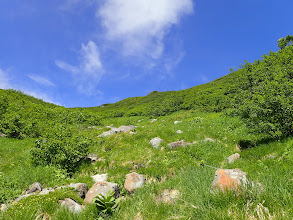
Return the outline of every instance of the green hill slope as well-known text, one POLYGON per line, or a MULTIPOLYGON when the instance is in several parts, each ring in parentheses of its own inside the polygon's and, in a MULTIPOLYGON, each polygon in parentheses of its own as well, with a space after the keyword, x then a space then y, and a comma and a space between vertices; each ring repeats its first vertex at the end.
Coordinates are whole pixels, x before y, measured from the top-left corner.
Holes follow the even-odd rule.
MULTIPOLYGON (((240 94, 244 98, 248 98, 249 94, 263 81, 275 81, 279 78, 291 78, 293 66, 292 60, 293 54, 292 56, 293 47, 291 46, 277 52, 270 52, 269 55, 264 55, 262 59, 258 60, 253 63, 246 63, 239 69, 225 76, 203 85, 192 87, 192 88, 180 91, 160 92, 155 91, 144 97, 138 97, 128 98, 113 104, 108 104, 98 107, 88 108, 91 110, 96 111, 107 117, 133 116, 137 115, 152 116, 157 116, 166 115, 181 110, 198 109, 211 112, 214 111, 218 112, 235 106, 234 98, 240 94)), ((278 81, 280 84, 285 83, 285 81, 278 81)))
MULTIPOLYGON (((13 90, 0 90, 0 203, 8 205, 7 210, 0 213, 0 219, 58 219, 62 220, 81 219, 87 220, 106 219, 220 219, 292 219, 293 215, 293 146, 293 82, 293 46, 288 46, 277 52, 272 52, 251 64, 246 62, 242 68, 212 82, 181 91, 161 92, 154 92, 144 97, 129 98, 103 107, 66 109, 23 94, 13 90), (107 181, 118 184, 122 199, 118 209, 109 208, 109 214, 101 213, 95 204, 86 204, 74 188, 64 187, 71 183, 85 183, 90 189, 95 183, 91 176, 108 173, 107 181), (247 174, 248 184, 233 190, 210 192, 215 173, 218 168, 223 169, 239 169, 247 174), (133 172, 141 174, 146 180, 142 187, 129 194, 124 184, 126 175, 133 172), (80 213, 76 214, 61 206, 58 201, 70 198, 86 207, 80 213), (33 182, 38 182, 49 190, 48 194, 31 194, 27 197, 19 197, 33 182), (132 132, 118 132, 117 128, 123 125, 134 125, 132 132), (157 136, 165 141, 154 148, 149 141, 157 136), (236 152, 240 154, 240 158, 231 164, 227 158, 236 152), (87 158, 90 153, 99 157, 93 164, 87 158), (187 146, 170 147, 170 143, 181 144, 187 142, 187 146), (165 195, 174 192, 171 199, 165 195), (152 122, 151 117, 156 117, 158 121, 152 122)), ((109 197, 109 201, 113 202, 115 198, 109 197)), ((234 185, 227 181, 229 187, 234 185)))
POLYGON ((53 131, 55 127, 62 126, 69 126, 73 124, 78 124, 93 125, 99 124, 99 117, 93 113, 90 114, 82 109, 66 109, 66 108, 42 101, 31 96, 26 95, 19 91, 11 90, 0 90, 0 133, 6 134, 10 137, 14 137, 21 138, 26 136, 33 137, 39 137, 45 134, 53 131))

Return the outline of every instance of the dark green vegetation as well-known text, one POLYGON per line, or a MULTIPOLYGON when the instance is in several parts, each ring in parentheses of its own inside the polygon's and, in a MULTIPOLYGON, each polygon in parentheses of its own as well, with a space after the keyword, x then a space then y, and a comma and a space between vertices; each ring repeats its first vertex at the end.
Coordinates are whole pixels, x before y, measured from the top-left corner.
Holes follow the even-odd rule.
POLYGON ((292 81, 293 73, 293 46, 288 42, 279 52, 272 52, 254 63, 245 63, 242 67, 227 75, 210 83, 181 91, 165 92, 154 92, 145 97, 128 98, 117 103, 89 109, 68 109, 41 101, 13 90, 0 90, 0 133, 6 134, 7 138, 0 138, 0 203, 9 204, 34 182, 40 182, 45 188, 80 182, 93 186, 91 175, 108 173, 109 181, 119 184, 125 199, 121 200, 119 208, 115 209, 115 201, 109 196, 95 201, 103 208, 97 208, 95 204, 87 206, 81 214, 73 214, 58 204, 58 199, 71 198, 83 205, 83 200, 79 198, 74 190, 67 188, 42 196, 30 196, 9 207, 6 213, 0 213, 0 219, 34 219, 49 216, 55 219, 176 219, 293 219, 293 213, 293 137, 293 113, 292 81), (199 165, 203 163, 215 167, 228 168, 239 168, 248 174, 248 179, 261 184, 263 190, 257 190, 250 186, 242 193, 236 195, 232 193, 211 193, 210 191, 215 169, 199 165), (125 175, 134 170, 145 176, 147 181, 143 188, 136 190, 133 196, 128 195, 123 186, 125 175), (112 124, 116 127, 123 125, 137 125, 136 134, 122 133, 102 138, 96 136, 108 130, 105 126, 112 124), (167 189, 180 191, 180 196, 174 202, 166 203, 161 201, 162 192, 167 189), (194 144, 182 148, 169 149, 167 143, 183 139, 194 144), (94 153, 104 159, 92 165, 83 159, 89 153, 94 153), (155 137, 159 137, 165 140, 159 150, 151 147, 148 142, 155 137), (228 164, 226 158, 236 152, 240 152, 241 158, 232 164, 228 164), (149 123, 154 116, 159 120, 154 123, 149 123), (203 140, 211 137, 215 142, 203 140), (183 121, 175 126, 174 121, 183 121), (175 133, 180 129, 182 134, 175 133))

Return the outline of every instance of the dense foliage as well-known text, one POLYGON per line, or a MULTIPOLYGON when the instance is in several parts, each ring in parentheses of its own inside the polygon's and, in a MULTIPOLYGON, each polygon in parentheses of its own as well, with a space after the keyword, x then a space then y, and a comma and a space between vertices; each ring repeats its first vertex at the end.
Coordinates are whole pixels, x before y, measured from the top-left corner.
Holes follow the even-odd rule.
POLYGON ((35 146, 32 148, 31 153, 32 157, 32 161, 34 165, 40 165, 45 166, 50 165, 54 165, 61 168, 66 170, 70 173, 74 172, 87 156, 90 143, 88 139, 79 135, 73 135, 69 130, 65 130, 61 127, 58 132, 51 134, 45 139, 40 139, 36 140, 35 146))
POLYGON ((262 61, 257 61, 252 64, 247 63, 241 71, 244 77, 246 77, 246 83, 241 86, 241 90, 237 95, 234 103, 238 113, 252 129, 259 132, 268 134, 274 137, 288 136, 293 134, 293 52, 293 47, 291 46, 276 53, 272 52, 268 55, 264 55, 262 61))
POLYGON ((24 94, 18 91, 12 90, 0 90, 0 133, 4 133, 10 137, 21 138, 26 136, 31 137, 39 137, 47 133, 52 132, 52 129, 58 125, 68 126, 81 124, 90 125, 100 125, 98 114, 89 113, 80 108, 76 109, 68 109, 48 103, 43 102, 43 101, 24 94))

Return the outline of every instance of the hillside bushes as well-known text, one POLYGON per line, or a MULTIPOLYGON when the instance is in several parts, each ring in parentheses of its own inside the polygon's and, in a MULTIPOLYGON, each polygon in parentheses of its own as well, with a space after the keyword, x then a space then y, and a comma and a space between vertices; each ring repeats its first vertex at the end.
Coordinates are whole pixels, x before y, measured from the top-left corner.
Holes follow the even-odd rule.
POLYGON ((0 133, 4 133, 9 137, 18 138, 22 138, 26 136, 37 138, 51 131, 53 126, 60 125, 66 126, 77 125, 99 125, 100 121, 99 116, 95 113, 89 112, 81 108, 74 109, 70 109, 43 102, 42 101, 29 96, 25 95, 18 91, 10 90, 0 90, 0 133))
POLYGON ((291 46, 276 53, 272 52, 268 55, 263 56, 263 60, 250 64, 247 63, 243 69, 243 74, 246 78, 246 84, 243 85, 241 92, 236 97, 234 101, 234 105, 237 110, 237 113, 242 117, 249 127, 255 131, 268 134, 276 138, 283 136, 289 136, 293 134, 293 55, 293 47, 291 46))

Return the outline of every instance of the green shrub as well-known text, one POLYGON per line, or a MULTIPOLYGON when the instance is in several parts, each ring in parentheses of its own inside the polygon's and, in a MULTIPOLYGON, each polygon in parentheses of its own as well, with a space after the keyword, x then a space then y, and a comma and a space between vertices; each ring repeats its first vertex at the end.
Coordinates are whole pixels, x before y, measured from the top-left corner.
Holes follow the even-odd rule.
POLYGON ((40 139, 36 140, 35 145, 31 150, 32 162, 35 165, 40 165, 44 166, 49 165, 54 165, 66 170, 70 173, 74 172, 84 160, 88 153, 90 141, 86 138, 79 136, 72 135, 69 131, 65 130, 65 132, 58 133, 58 132, 52 134, 46 139, 40 139))
POLYGON ((4 133, 10 137, 22 139, 25 135, 24 134, 24 121, 22 121, 20 115, 19 115, 16 113, 9 113, 11 114, 6 114, 4 118, 0 121, 0 131, 4 133))
POLYGON ((246 64, 243 70, 243 74, 247 79, 247 83, 242 86, 242 91, 235 97, 234 104, 238 110, 238 114, 242 117, 249 127, 255 131, 268 134, 275 138, 278 138, 282 136, 289 136, 293 134, 293 80, 293 46, 284 49, 276 53, 272 52, 267 56, 265 55, 262 61, 258 61, 253 64, 246 64))

